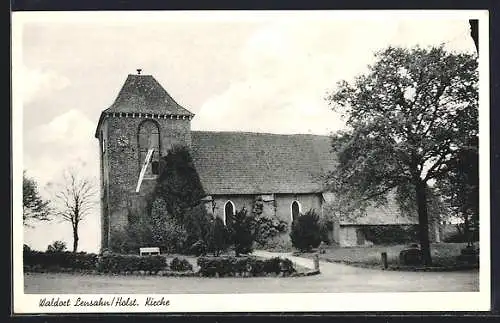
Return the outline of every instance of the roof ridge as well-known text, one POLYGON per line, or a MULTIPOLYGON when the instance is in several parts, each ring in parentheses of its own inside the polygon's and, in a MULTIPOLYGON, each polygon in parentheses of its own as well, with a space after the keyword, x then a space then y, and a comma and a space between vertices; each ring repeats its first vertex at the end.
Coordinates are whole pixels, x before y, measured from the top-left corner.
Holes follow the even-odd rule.
POLYGON ((262 132, 242 131, 232 130, 228 131, 220 130, 191 130, 192 133, 213 133, 234 134, 249 134, 262 135, 283 136, 300 136, 321 137, 328 138, 331 136, 327 135, 312 134, 296 133, 280 133, 262 132))

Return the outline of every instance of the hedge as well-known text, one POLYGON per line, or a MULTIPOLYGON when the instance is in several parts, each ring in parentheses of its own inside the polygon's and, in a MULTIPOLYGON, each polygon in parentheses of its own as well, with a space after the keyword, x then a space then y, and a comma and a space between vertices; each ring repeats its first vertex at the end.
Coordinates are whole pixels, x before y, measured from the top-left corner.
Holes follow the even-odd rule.
POLYGON ((408 243, 418 241, 418 225, 409 224, 411 225, 382 225, 364 226, 359 229, 364 234, 366 239, 378 245, 382 245, 398 243, 408 243))
POLYGON ((52 270, 63 268, 67 268, 85 270, 91 270, 96 269, 96 266, 98 257, 96 254, 83 252, 75 253, 67 251, 45 252, 26 250, 23 253, 23 263, 25 267, 31 268, 35 267, 39 269, 52 270))
POLYGON ((172 259, 169 266, 171 270, 176 271, 192 271, 193 269, 193 267, 189 261, 185 259, 181 259, 177 257, 176 257, 172 259))
POLYGON ((155 273, 164 269, 167 265, 165 257, 160 255, 145 256, 133 255, 123 255, 112 254, 108 255, 104 255, 99 258, 97 265, 97 270, 101 272, 109 273, 118 273, 128 271, 147 271, 155 273))
POLYGON ((268 274, 277 274, 282 273, 286 275, 290 274, 294 272, 293 264, 290 260, 276 257, 274 258, 263 260, 257 259, 253 257, 200 257, 197 259, 197 263, 200 268, 199 272, 201 276, 210 277, 217 276, 224 277, 247 274, 251 274, 253 276, 264 276, 268 274))

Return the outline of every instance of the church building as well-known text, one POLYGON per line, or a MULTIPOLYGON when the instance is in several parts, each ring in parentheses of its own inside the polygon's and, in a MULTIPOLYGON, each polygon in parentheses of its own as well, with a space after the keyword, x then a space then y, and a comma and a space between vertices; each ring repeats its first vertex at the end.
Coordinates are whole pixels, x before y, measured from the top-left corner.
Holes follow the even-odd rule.
MULTIPOLYGON (((311 209, 315 209, 320 216, 324 216, 324 206, 331 195, 325 192, 322 175, 334 170, 335 159, 331 151, 330 138, 326 136, 303 134, 288 135, 264 133, 238 132, 192 131, 190 124, 195 115, 178 104, 156 80, 153 76, 141 74, 139 69, 137 74, 128 76, 113 104, 101 113, 95 134, 100 146, 101 226, 101 249, 108 249, 115 233, 125 229, 131 213, 142 214, 146 212, 146 197, 154 188, 159 171, 159 161, 175 143, 190 147, 194 163, 206 195, 203 200, 208 210, 225 221, 227 214, 232 214, 243 207, 250 211, 255 200, 259 197, 264 201, 263 213, 269 217, 283 220, 290 224, 294 218, 311 209), (146 167, 142 167, 147 157, 151 160, 146 167), (147 156, 152 146, 152 155, 147 156)), ((359 223, 336 223, 332 238, 341 245, 363 245, 367 243, 356 230, 357 226, 367 224, 359 223)), ((378 209, 369 224, 385 225, 417 223, 415 219, 401 221, 392 210, 388 212, 378 209)))

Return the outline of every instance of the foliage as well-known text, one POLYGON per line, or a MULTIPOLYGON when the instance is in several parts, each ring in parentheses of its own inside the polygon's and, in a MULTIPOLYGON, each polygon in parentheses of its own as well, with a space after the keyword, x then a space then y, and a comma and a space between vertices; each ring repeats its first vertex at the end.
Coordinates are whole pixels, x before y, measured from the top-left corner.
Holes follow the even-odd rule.
POLYGON ((418 241, 418 226, 414 225, 375 225, 373 226, 363 226, 359 228, 367 240, 372 242, 376 245, 385 245, 407 243, 418 241))
POLYGON ((160 174, 158 178, 155 190, 155 197, 164 199, 166 206, 167 212, 173 216, 179 223, 184 223, 185 210, 196 206, 205 195, 202 185, 197 172, 194 166, 188 147, 180 145, 175 145, 168 152, 166 156, 161 159, 160 164, 160 174))
POLYGON ((49 216, 50 212, 50 206, 49 201, 43 199, 40 195, 36 181, 32 178, 26 176, 26 171, 23 171, 23 224, 28 225, 29 220, 34 220, 45 221, 50 220, 49 216))
POLYGON ((200 268, 199 272, 202 276, 209 277, 217 276, 222 277, 241 275, 264 276, 268 274, 274 274, 276 275, 280 273, 289 274, 295 271, 293 264, 289 259, 278 258, 274 258, 263 260, 257 259, 253 257, 200 257, 197 259, 197 263, 200 268))
POLYGON ((255 242, 260 246, 267 246, 273 238, 286 231, 288 224, 284 221, 280 219, 272 219, 268 217, 263 216, 259 216, 255 218, 255 242))
POLYGON ((183 226, 172 216, 168 212, 164 200, 158 199, 153 203, 150 220, 151 236, 150 244, 161 248, 162 252, 173 253, 182 252, 186 245, 187 237, 187 233, 183 226))
POLYGON ((449 243, 463 243, 478 242, 479 240, 479 232, 476 230, 472 232, 467 232, 467 229, 465 229, 465 225, 463 223, 461 224, 457 224, 458 229, 456 231, 449 235, 444 238, 443 241, 449 243))
POLYGON ((63 178, 61 183, 54 185, 50 184, 49 186, 53 193, 56 210, 55 214, 60 220, 69 222, 71 224, 73 236, 73 252, 77 252, 79 239, 79 235, 78 231, 80 222, 84 220, 87 215, 92 211, 96 203, 95 199, 97 194, 94 183, 91 179, 80 176, 78 171, 75 169, 68 169, 63 172, 63 178))
POLYGON ((263 214, 264 204, 263 198, 260 195, 255 198, 252 208, 251 214, 253 215, 254 221, 253 225, 254 227, 254 241, 258 244, 259 248, 267 248, 274 243, 276 243, 273 238, 286 231, 287 229, 288 223, 276 217, 272 218, 267 216, 263 214))
POLYGON ((100 256, 97 265, 97 270, 101 272, 110 273, 119 273, 125 271, 149 271, 155 273, 163 269, 167 266, 165 257, 161 255, 142 256, 136 255, 128 255, 111 254, 100 256))
POLYGON ((453 166, 447 176, 437 183, 438 188, 440 192, 444 197, 447 204, 455 216, 462 219, 462 224, 458 227, 459 231, 457 237, 462 235, 467 242, 477 241, 479 226, 479 177, 478 138, 477 136, 470 139, 467 145, 460 147, 458 154, 452 162, 453 166))
POLYGON ((334 227, 334 223, 333 219, 324 217, 319 220, 320 233, 320 237, 321 241, 328 245, 333 241, 330 238, 330 233, 333 231, 334 227))
POLYGON ((234 247, 235 253, 237 257, 241 254, 247 254, 252 252, 253 248, 253 243, 255 239, 255 216, 251 213, 249 214, 245 207, 238 211, 233 215, 228 215, 226 219, 226 225, 229 231, 230 242, 234 247))
POLYGON ((226 227, 223 222, 219 217, 215 217, 211 222, 209 226, 210 229, 207 238, 207 251, 213 253, 214 256, 218 256, 223 251, 228 248, 229 244, 229 233, 226 227))
POLYGON ((169 266, 171 270, 176 271, 192 271, 193 269, 193 267, 189 261, 185 259, 181 259, 177 257, 174 257, 170 263, 169 266))
POLYGON ((301 251, 309 251, 313 248, 317 248, 321 242, 320 228, 319 221, 319 217, 313 208, 306 213, 301 215, 296 219, 292 223, 292 227, 290 235, 293 246, 301 251))
POLYGON ((97 258, 97 254, 81 252, 76 253, 65 251, 55 251, 49 252, 29 251, 25 250, 23 253, 23 265, 28 268, 34 269, 51 270, 57 270, 62 268, 88 270, 92 270, 96 268, 97 258))
POLYGON ((23 252, 28 252, 32 251, 31 247, 29 245, 25 244, 23 244, 23 252))
POLYGON ((431 264, 431 258, 429 242, 427 204, 428 182, 445 177, 451 170, 459 149, 478 133, 478 74, 476 57, 468 54, 455 54, 446 52, 442 47, 423 49, 418 47, 411 49, 390 47, 377 53, 375 65, 370 66, 366 74, 358 76, 352 85, 345 81, 340 82, 336 90, 327 97, 332 107, 346 116, 348 129, 333 136, 333 149, 338 157, 338 167, 329 176, 329 185, 332 191, 349 199, 364 201, 373 201, 395 188, 409 186, 413 187, 419 218, 419 237, 422 248, 424 264, 431 264))
POLYGON ((183 225, 187 234, 186 245, 187 249, 186 252, 192 254, 200 255, 206 252, 206 248, 208 244, 208 237, 213 216, 208 213, 202 203, 190 208, 189 208, 184 211, 184 220, 183 225))
POLYGON ((50 245, 48 245, 47 250, 47 252, 62 252, 66 250, 67 249, 66 244, 64 241, 61 241, 57 240, 59 241, 55 241, 50 245))

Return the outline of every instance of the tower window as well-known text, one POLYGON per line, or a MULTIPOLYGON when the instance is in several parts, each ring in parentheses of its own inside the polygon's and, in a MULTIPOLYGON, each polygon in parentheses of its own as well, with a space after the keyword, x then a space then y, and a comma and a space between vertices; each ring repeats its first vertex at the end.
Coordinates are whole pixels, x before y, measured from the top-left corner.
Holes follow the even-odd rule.
POLYGON ((139 173, 142 168, 148 152, 150 148, 154 149, 152 154, 151 159, 146 169, 145 176, 158 175, 159 171, 160 147, 160 133, 158 124, 152 120, 144 120, 139 126, 138 133, 139 169, 139 173))

